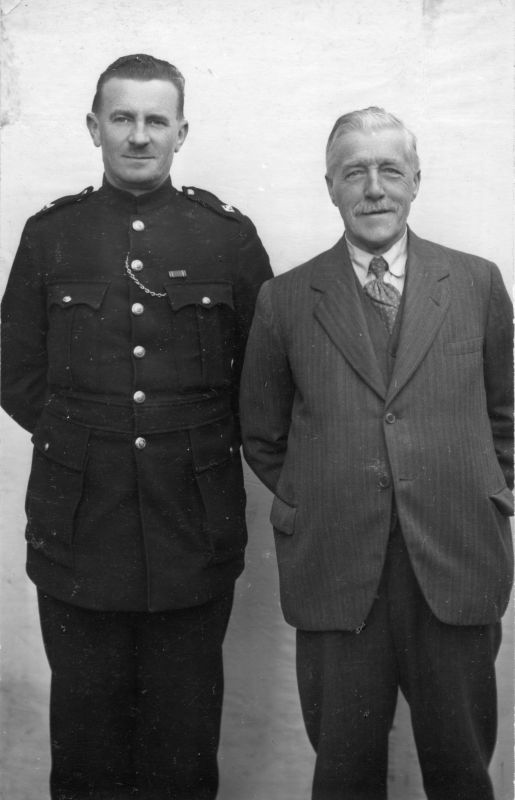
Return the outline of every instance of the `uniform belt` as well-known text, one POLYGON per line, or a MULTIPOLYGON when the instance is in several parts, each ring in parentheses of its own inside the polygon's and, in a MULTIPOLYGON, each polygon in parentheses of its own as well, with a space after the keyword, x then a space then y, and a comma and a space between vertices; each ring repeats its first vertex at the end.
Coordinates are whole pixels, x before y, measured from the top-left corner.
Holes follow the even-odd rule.
POLYGON ((52 394, 46 407, 49 413, 74 423, 98 430, 104 430, 117 433, 143 434, 171 432, 196 427, 228 416, 231 412, 230 397, 228 393, 162 398, 157 402, 147 402, 141 405, 120 405, 95 396, 83 397, 60 394, 52 394))

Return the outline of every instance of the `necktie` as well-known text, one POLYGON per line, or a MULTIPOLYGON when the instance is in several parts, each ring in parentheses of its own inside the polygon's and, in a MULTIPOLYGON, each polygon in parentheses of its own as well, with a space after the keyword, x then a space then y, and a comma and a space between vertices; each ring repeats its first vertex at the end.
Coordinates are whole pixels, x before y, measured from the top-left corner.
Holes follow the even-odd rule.
POLYGON ((369 267, 369 272, 375 276, 374 280, 367 282, 363 289, 370 298, 386 326, 390 335, 393 330, 397 313, 401 300, 401 296, 398 290, 393 286, 384 282, 384 275, 388 268, 388 262, 381 256, 372 258, 369 267))

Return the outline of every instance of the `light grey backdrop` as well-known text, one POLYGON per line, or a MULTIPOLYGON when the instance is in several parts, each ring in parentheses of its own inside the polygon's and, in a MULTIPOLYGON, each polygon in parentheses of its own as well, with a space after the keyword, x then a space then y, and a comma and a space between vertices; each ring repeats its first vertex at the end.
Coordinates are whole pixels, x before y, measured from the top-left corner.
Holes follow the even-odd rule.
MULTIPOLYGON (((338 114, 375 103, 397 113, 418 134, 423 183, 409 221, 419 235, 496 260, 511 287, 513 244, 512 149, 512 58, 513 10, 510 0, 233 0, 2 0, 3 28, 1 227, 0 232, 1 282, 5 281, 25 219, 48 201, 101 181, 101 163, 83 124, 98 74, 118 55, 146 51, 175 63, 186 75, 186 113, 190 121, 190 136, 173 167, 173 183, 202 186, 251 215, 279 273, 330 246, 341 234, 341 222, 326 193, 323 177, 325 140, 338 114)), ((238 583, 237 600, 226 645, 227 684, 221 753, 221 800, 308 800, 313 757, 303 730, 295 686, 293 632, 283 623, 278 605, 276 565, 268 519, 270 495, 248 474, 250 540, 247 570, 238 583)), ((38 633, 34 590, 24 575, 23 500, 30 457, 29 437, 3 415, 1 419, 2 459, 2 718, 3 797, 9 800, 45 800, 48 753, 46 712, 48 671, 38 633)), ((499 745, 492 768, 499 800, 512 799, 512 620, 509 612, 499 665, 501 726, 499 745)), ((391 800, 423 798, 405 704, 401 700, 392 739, 390 776, 391 800)))

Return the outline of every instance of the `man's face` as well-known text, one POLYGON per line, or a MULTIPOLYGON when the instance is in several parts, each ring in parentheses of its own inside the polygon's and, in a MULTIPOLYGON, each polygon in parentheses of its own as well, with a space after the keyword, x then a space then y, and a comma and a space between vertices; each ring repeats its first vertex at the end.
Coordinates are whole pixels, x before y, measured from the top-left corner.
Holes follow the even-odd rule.
POLYGON ((417 194, 420 182, 420 172, 416 171, 410 158, 403 132, 394 128, 387 128, 374 131, 350 131, 334 141, 328 153, 326 182, 333 204, 337 206, 343 219, 347 238, 356 246, 370 253, 379 254, 386 252, 403 235, 411 204, 417 194))
POLYGON ((106 177, 112 185, 137 195, 148 192, 160 186, 169 174, 174 154, 179 151, 187 135, 188 125, 187 120, 177 118, 178 91, 170 81, 156 79, 143 81, 121 78, 111 78, 104 84, 101 94, 101 103, 98 112, 87 114, 87 124, 95 146, 101 147, 106 177))

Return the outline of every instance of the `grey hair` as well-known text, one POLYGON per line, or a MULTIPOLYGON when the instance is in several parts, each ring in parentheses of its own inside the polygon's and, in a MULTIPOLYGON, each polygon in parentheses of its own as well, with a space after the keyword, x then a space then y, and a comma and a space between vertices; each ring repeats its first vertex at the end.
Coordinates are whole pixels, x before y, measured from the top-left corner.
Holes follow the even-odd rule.
POLYGON ((416 172, 420 170, 420 163, 417 151, 417 141, 415 136, 404 124, 399 118, 377 106, 372 106, 367 108, 350 112, 339 117, 336 121, 329 136, 326 148, 326 160, 334 141, 351 131, 373 131, 391 128, 400 130, 405 138, 408 155, 416 172))

